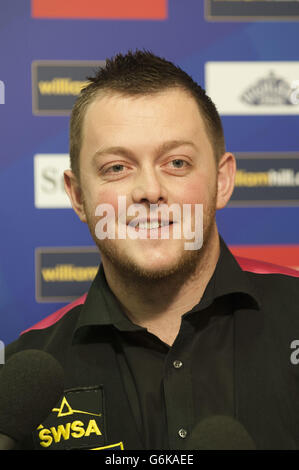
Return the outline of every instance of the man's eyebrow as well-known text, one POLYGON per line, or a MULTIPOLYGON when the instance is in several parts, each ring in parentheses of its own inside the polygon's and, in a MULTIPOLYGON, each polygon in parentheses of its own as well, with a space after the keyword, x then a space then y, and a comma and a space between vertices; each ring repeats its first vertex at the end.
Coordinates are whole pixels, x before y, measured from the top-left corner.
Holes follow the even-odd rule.
MULTIPOLYGON (((175 148, 185 145, 191 146, 196 150, 198 150, 197 146, 192 141, 184 140, 172 140, 164 142, 156 148, 156 153, 159 155, 164 153, 175 148)), ((124 147, 118 146, 112 146, 110 147, 105 147, 97 151, 93 156, 93 160, 103 155, 111 154, 116 155, 120 155, 126 157, 130 157, 134 155, 131 150, 124 147)))
POLYGON ((198 150, 197 147, 193 141, 185 140, 170 140, 172 141, 167 141, 163 143, 158 147, 157 152, 159 154, 161 154, 178 147, 183 146, 190 146, 194 148, 196 150, 198 150))

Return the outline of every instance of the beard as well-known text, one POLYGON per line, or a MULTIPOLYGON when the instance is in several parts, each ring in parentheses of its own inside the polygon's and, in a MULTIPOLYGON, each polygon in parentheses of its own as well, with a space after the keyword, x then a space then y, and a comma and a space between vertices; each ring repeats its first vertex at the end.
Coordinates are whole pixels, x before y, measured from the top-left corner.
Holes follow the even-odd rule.
POLYGON ((96 237, 95 232, 96 221, 93 214, 87 208, 85 204, 84 207, 88 226, 92 237, 101 254, 102 260, 109 262, 111 269, 125 280, 132 281, 133 283, 142 285, 146 282, 148 287, 150 283, 154 287, 159 282, 164 281, 177 283, 176 281, 180 282, 184 279, 191 279, 197 272, 199 267, 204 270, 205 260, 208 254, 210 243, 215 235, 216 223, 215 219, 216 211, 217 185, 211 197, 208 206, 203 208, 203 242, 200 249, 190 250, 183 250, 179 257, 171 264, 167 266, 154 269, 146 268, 134 260, 125 250, 121 250, 119 244, 113 240, 112 242, 108 239, 100 240, 96 237))

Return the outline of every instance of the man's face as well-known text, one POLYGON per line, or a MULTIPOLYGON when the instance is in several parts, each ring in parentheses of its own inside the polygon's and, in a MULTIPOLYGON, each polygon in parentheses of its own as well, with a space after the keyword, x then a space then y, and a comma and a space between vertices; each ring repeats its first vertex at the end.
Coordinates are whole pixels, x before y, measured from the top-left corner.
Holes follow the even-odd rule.
MULTIPOLYGON (((203 249, 195 250, 185 250, 186 239, 183 233, 181 239, 174 239, 173 234, 174 223, 169 226, 169 237, 163 240, 160 228, 157 239, 152 239, 150 229, 145 229, 142 239, 132 239, 129 235, 122 239, 114 238, 99 239, 96 235, 96 227, 99 217, 95 215, 97 207, 101 204, 108 204, 114 209, 116 234, 118 229, 119 196, 125 196, 126 208, 133 204, 142 204, 149 218, 151 208, 161 204, 171 205, 178 204, 182 209, 184 204, 192 205, 192 229, 195 230, 195 204, 203 204, 204 244, 215 226, 215 214, 217 190, 217 170, 214 155, 196 101, 181 89, 170 89, 161 93, 139 97, 128 97, 113 93, 96 98, 88 107, 83 124, 83 139, 80 157, 80 173, 81 189, 84 202, 84 214, 80 219, 87 222, 92 235, 101 253, 104 269, 110 262, 118 269, 149 279, 155 279, 192 269, 201 256, 203 249)), ((126 216, 123 220, 127 225, 139 214, 126 216)))

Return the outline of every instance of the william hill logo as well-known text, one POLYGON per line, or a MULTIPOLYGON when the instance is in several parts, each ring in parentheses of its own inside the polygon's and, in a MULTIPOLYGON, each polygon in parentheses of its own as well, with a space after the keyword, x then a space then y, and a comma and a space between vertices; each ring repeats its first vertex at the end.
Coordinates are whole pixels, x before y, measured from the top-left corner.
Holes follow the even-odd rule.
POLYGON ((250 153, 242 152, 236 154, 237 162, 237 171, 235 181, 235 187, 229 203, 230 207, 245 206, 251 207, 264 206, 281 206, 299 206, 299 152, 272 152, 266 153, 258 152, 250 153))
POLYGON ((261 105, 291 105, 295 104, 291 99, 293 90, 289 83, 285 80, 281 78, 275 76, 275 72, 270 72, 268 76, 260 79, 246 90, 242 95, 241 98, 242 101, 248 104, 256 106, 261 105))
POLYGON ((105 425, 103 411, 103 391, 97 387, 90 387, 81 389, 66 391, 57 407, 53 408, 47 419, 41 424, 38 427, 34 433, 34 439, 36 447, 40 449, 51 450, 85 448, 100 448, 105 446, 105 425))
POLYGON ((32 100, 33 114, 40 115, 69 115, 77 97, 82 89, 90 83, 87 77, 94 75, 97 68, 105 66, 105 61, 34 61, 32 64, 32 100))
POLYGON ((89 247, 38 247, 35 252, 36 268, 36 301, 41 302, 66 301, 72 301, 87 292, 97 273, 101 259, 97 247, 93 246, 89 247))
POLYGON ((38 82, 38 86, 40 94, 44 96, 45 95, 70 95, 77 96, 80 92, 82 88, 86 87, 90 83, 87 81, 73 80, 69 77, 62 78, 58 77, 55 77, 51 80, 42 80, 38 82))
POLYGON ((53 267, 43 268, 41 272, 44 282, 58 282, 56 281, 64 282, 62 281, 71 282, 89 282, 93 280, 97 272, 98 268, 97 266, 75 266, 72 264, 59 264, 53 267))

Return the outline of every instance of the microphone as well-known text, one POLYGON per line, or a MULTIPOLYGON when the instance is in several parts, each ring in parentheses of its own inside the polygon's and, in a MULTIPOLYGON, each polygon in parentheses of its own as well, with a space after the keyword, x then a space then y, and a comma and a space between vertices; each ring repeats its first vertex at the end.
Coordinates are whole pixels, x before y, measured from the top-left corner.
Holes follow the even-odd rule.
POLYGON ((0 450, 10 450, 14 448, 17 443, 26 437, 48 416, 52 409, 57 403, 63 392, 64 388, 64 374, 61 365, 49 354, 43 351, 39 350, 28 349, 14 354, 5 364, 0 373, 0 450))
POLYGON ((236 420, 228 416, 221 415, 217 415, 206 418, 197 424, 192 431, 188 440, 185 444, 185 449, 192 450, 256 450, 255 443, 244 427, 236 420))

